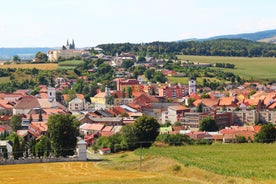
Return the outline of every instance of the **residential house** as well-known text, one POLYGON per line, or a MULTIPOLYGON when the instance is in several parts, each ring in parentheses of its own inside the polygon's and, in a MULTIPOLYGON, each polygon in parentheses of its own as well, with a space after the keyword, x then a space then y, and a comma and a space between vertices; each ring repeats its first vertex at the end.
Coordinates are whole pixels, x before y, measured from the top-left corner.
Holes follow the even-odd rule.
POLYGON ((22 97, 20 101, 13 107, 13 114, 27 114, 31 109, 36 108, 41 108, 40 104, 39 103, 37 98, 33 96, 25 96, 23 97, 22 97))
POLYGON ((68 103, 68 107, 69 111, 79 111, 86 110, 87 108, 85 102, 86 101, 79 98, 75 98, 68 103))
POLYGON ((168 107, 168 111, 163 112, 162 115, 162 123, 165 124, 167 120, 168 121, 170 121, 173 125, 173 123, 181 121, 180 120, 180 118, 184 117, 184 116, 186 112, 190 112, 190 109, 182 105, 177 105, 179 106, 172 106, 168 107))
POLYGON ((119 91, 127 93, 129 87, 130 89, 131 87, 132 92, 138 92, 140 89, 140 85, 138 80, 134 79, 124 79, 118 78, 113 80, 117 82, 117 91, 119 91))
POLYGON ((79 129, 81 134, 83 135, 94 134, 99 132, 103 129, 105 125, 103 124, 95 123, 91 124, 89 123, 85 123, 83 124, 79 127, 79 129))
POLYGON ((34 137, 35 139, 39 139, 42 136, 47 134, 48 130, 48 128, 47 123, 43 122, 31 122, 28 129, 28 132, 30 136, 29 138, 34 137))
POLYGON ((0 140, 0 158, 3 157, 5 152, 7 152, 8 156, 9 157, 12 153, 12 147, 13 143, 9 140, 0 140))
POLYGON ((203 113, 191 112, 187 112, 184 117, 180 118, 180 120, 178 121, 180 121, 182 125, 186 126, 188 128, 194 129, 198 129, 199 127, 200 121, 205 117, 209 116, 211 114, 207 113, 203 113))
POLYGON ((187 135, 194 140, 200 140, 202 139, 207 140, 211 142, 212 142, 213 138, 212 135, 208 134, 208 132, 192 132, 185 134, 187 135))
POLYGON ((15 104, 15 102, 13 102, 6 100, 0 100, 0 113, 3 114, 12 114, 13 112, 13 107, 15 104))
POLYGON ((172 86, 170 85, 166 85, 168 86, 160 87, 158 90, 158 94, 160 97, 171 98, 180 98, 184 97, 188 95, 188 87, 183 85, 176 85, 172 86))

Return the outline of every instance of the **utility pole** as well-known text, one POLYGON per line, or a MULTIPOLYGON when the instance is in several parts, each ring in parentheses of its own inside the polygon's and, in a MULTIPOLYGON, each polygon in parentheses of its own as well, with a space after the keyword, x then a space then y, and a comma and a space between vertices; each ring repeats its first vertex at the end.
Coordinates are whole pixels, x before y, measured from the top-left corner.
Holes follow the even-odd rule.
POLYGON ((142 143, 140 143, 140 171, 142 168, 142 143))

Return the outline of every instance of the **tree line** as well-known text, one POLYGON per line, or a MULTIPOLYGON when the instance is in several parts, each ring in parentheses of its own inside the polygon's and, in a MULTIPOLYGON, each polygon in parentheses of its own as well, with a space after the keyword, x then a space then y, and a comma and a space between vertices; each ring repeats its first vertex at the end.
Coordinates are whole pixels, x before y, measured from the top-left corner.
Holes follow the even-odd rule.
POLYGON ((123 52, 129 52, 137 55, 144 56, 152 56, 158 58, 172 58, 176 55, 182 55, 180 54, 189 55, 214 56, 231 56, 254 57, 272 57, 276 56, 276 45, 269 43, 264 43, 241 39, 218 39, 214 40, 199 42, 194 41, 182 42, 154 42, 142 44, 123 43, 113 44, 103 44, 96 46, 103 49, 106 54, 114 55, 119 54, 123 52))

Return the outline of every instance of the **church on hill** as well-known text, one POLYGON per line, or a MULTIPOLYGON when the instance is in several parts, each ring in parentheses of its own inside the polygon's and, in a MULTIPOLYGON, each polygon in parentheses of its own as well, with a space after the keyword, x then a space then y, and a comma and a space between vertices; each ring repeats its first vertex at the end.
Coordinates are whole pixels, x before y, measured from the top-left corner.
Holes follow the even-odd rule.
POLYGON ((68 49, 74 50, 75 48, 75 44, 74 39, 72 39, 72 43, 69 43, 68 39, 66 45, 64 45, 62 46, 62 50, 70 50, 68 49))
POLYGON ((48 54, 48 60, 52 62, 52 61, 56 62, 57 61, 65 60, 74 58, 81 57, 84 55, 88 55, 90 54, 89 52, 84 50, 80 50, 76 49, 75 43, 74 39, 72 39, 72 43, 69 43, 68 39, 66 45, 63 45, 61 49, 55 50, 49 50, 47 56, 48 54))

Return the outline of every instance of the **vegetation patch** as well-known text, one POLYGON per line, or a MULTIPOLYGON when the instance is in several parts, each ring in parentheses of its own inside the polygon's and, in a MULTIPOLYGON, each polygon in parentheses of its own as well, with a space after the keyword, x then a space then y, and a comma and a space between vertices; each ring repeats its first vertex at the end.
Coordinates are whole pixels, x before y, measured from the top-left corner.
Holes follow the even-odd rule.
POLYGON ((0 69, 14 68, 19 69, 31 69, 36 68, 40 70, 56 70, 58 66, 58 64, 54 63, 42 63, 38 64, 14 64, 4 65, 0 65, 0 69))
POLYGON ((196 62, 203 63, 227 63, 234 64, 235 68, 234 69, 226 68, 219 68, 222 70, 227 72, 231 72, 247 80, 276 80, 276 72, 275 74, 276 66, 276 59, 271 57, 233 57, 211 56, 200 56, 182 55, 178 55, 177 58, 181 60, 188 60, 191 62, 198 63, 196 62))
POLYGON ((276 150, 276 144, 248 144, 221 144, 189 146, 174 147, 160 148, 153 147, 149 149, 144 149, 144 154, 147 156, 166 156, 174 159, 178 161, 184 165, 188 165, 206 170, 219 174, 227 176, 239 177, 248 178, 255 178, 265 180, 272 179, 275 183, 276 179, 276 169, 275 165, 276 159, 276 155, 274 154, 276 150))

